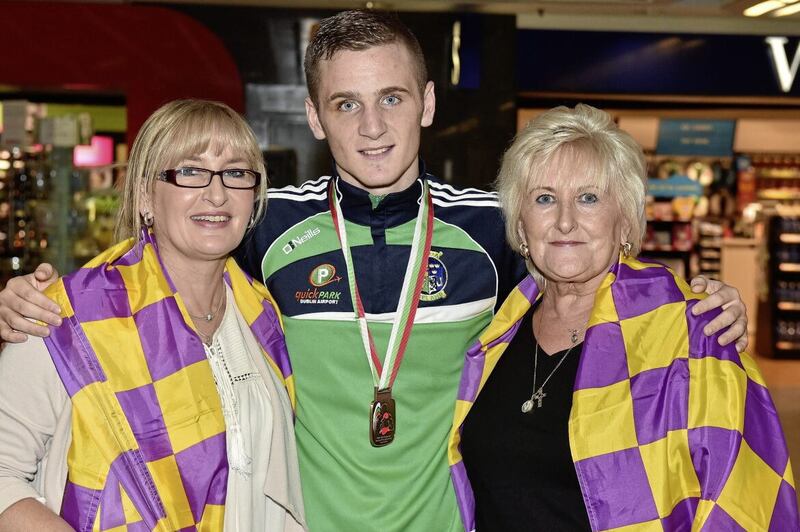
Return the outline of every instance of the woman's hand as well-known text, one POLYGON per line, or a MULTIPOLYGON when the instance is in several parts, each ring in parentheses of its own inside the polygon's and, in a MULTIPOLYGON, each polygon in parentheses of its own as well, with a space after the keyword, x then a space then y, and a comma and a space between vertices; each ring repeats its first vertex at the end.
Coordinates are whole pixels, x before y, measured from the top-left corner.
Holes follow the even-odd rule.
POLYGON ((0 293, 0 337, 4 341, 14 343, 20 343, 27 340, 26 333, 43 338, 49 335, 49 328, 38 324, 30 320, 38 320, 47 324, 57 326, 61 324, 60 309, 57 304, 41 293, 45 289, 58 279, 58 273, 52 265, 45 263, 39 265, 33 273, 11 279, 0 293))
POLYGON ((706 278, 702 276, 697 276, 691 280, 691 288, 694 293, 706 292, 709 296, 695 305, 692 310, 694 316, 715 308, 723 308, 722 312, 704 327, 703 331, 705 335, 709 336, 727 327, 729 328, 718 339, 719 345, 726 345, 734 341, 737 352, 743 352, 748 345, 747 320, 746 308, 737 289, 716 280, 706 278))

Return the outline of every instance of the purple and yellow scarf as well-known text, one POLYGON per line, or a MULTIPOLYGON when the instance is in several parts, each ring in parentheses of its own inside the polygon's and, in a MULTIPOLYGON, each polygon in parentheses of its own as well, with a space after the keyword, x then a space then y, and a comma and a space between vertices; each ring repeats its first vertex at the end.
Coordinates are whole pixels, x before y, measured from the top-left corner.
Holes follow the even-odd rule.
MULTIPOLYGON (((111 248, 75 272, 62 278, 45 292, 62 307, 63 325, 53 328, 45 343, 72 403, 72 441, 67 455, 68 478, 61 510, 62 517, 78 531, 143 530, 222 530, 228 471, 222 408, 204 348, 181 298, 161 263, 153 235, 144 230, 139 240, 130 239, 111 248)), ((236 304, 263 350, 266 360, 284 382, 294 406, 293 379, 278 313, 266 289, 242 272, 233 259, 228 259, 224 276, 233 293, 236 304)))
MULTIPOLYGON (((569 425, 571 452, 592 530, 800 530, 795 488, 786 444, 773 402, 754 361, 746 354, 738 354, 733 346, 720 347, 716 335, 707 338, 701 330, 719 311, 693 316, 690 309, 704 296, 692 293, 688 285, 665 266, 622 258, 608 273, 598 291, 587 329, 575 383, 569 425)), ((475 530, 474 498, 460 453, 461 427, 478 394, 519 327, 520 321, 540 293, 533 279, 528 277, 512 292, 478 342, 467 352, 448 449, 452 478, 466 531, 475 530)))

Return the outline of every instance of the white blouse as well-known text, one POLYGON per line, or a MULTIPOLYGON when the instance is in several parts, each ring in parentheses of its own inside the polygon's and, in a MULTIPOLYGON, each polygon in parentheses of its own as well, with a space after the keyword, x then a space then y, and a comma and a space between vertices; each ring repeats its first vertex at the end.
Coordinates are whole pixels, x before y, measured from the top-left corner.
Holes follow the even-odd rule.
POLYGON ((247 347, 254 342, 245 342, 245 335, 253 336, 252 332, 242 319, 237 319, 238 312, 230 288, 226 286, 227 297, 225 314, 219 327, 213 336, 211 346, 204 345, 221 401, 226 428, 226 439, 229 468, 224 523, 224 532, 248 532, 254 530, 284 530, 286 511, 263 493, 266 482, 273 428, 273 412, 270 394, 254 362, 254 357, 263 357, 261 352, 254 353, 247 347))

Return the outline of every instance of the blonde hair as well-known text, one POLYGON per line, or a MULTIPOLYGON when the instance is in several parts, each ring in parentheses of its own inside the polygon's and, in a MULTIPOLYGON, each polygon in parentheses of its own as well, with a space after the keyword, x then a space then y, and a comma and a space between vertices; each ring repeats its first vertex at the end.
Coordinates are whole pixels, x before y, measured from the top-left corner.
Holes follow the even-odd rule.
POLYGON ((254 134, 245 120, 229 106, 219 102, 191 99, 171 101, 158 109, 146 120, 133 143, 122 189, 122 198, 117 220, 115 235, 118 241, 137 236, 142 225, 140 211, 145 198, 152 195, 155 181, 161 171, 172 168, 182 160, 211 150, 216 154, 220 154, 227 148, 245 159, 250 168, 260 173, 262 177, 260 185, 256 190, 252 227, 264 214, 267 198, 266 170, 261 152, 254 134))
POLYGON ((504 155, 496 186, 506 223, 506 237, 512 248, 519 249, 520 243, 518 228, 522 209, 530 190, 542 184, 555 165, 577 164, 588 170, 587 174, 595 179, 593 185, 609 193, 618 206, 623 219, 630 231, 627 238, 631 245, 631 257, 639 253, 645 230, 646 164, 642 149, 630 135, 619 128, 608 113, 584 104, 579 104, 573 109, 562 106, 550 110, 533 119, 516 137, 504 155))

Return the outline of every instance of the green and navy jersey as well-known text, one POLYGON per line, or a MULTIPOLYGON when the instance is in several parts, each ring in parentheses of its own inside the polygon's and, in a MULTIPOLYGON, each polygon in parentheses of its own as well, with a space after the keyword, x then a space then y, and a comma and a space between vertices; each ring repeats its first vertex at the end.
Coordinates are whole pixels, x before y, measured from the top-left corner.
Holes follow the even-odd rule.
POLYGON ((270 190, 267 219, 247 238, 239 253, 239 262, 254 275, 260 274, 281 309, 297 389, 296 433, 307 518, 311 531, 450 531, 463 530, 449 471, 446 450, 465 351, 489 323, 496 307, 524 275, 524 264, 505 244, 503 222, 495 194, 473 189, 458 189, 425 174, 406 190, 377 198, 335 177, 323 177, 299 186, 270 190), (339 191, 359 290, 379 355, 384 356, 406 268, 424 179, 430 184, 435 220, 427 274, 408 347, 393 388, 396 405, 396 437, 392 444, 379 448, 372 447, 369 436, 370 404, 374 397, 373 382, 350 294, 343 255, 333 224, 327 192, 331 178, 339 191))

